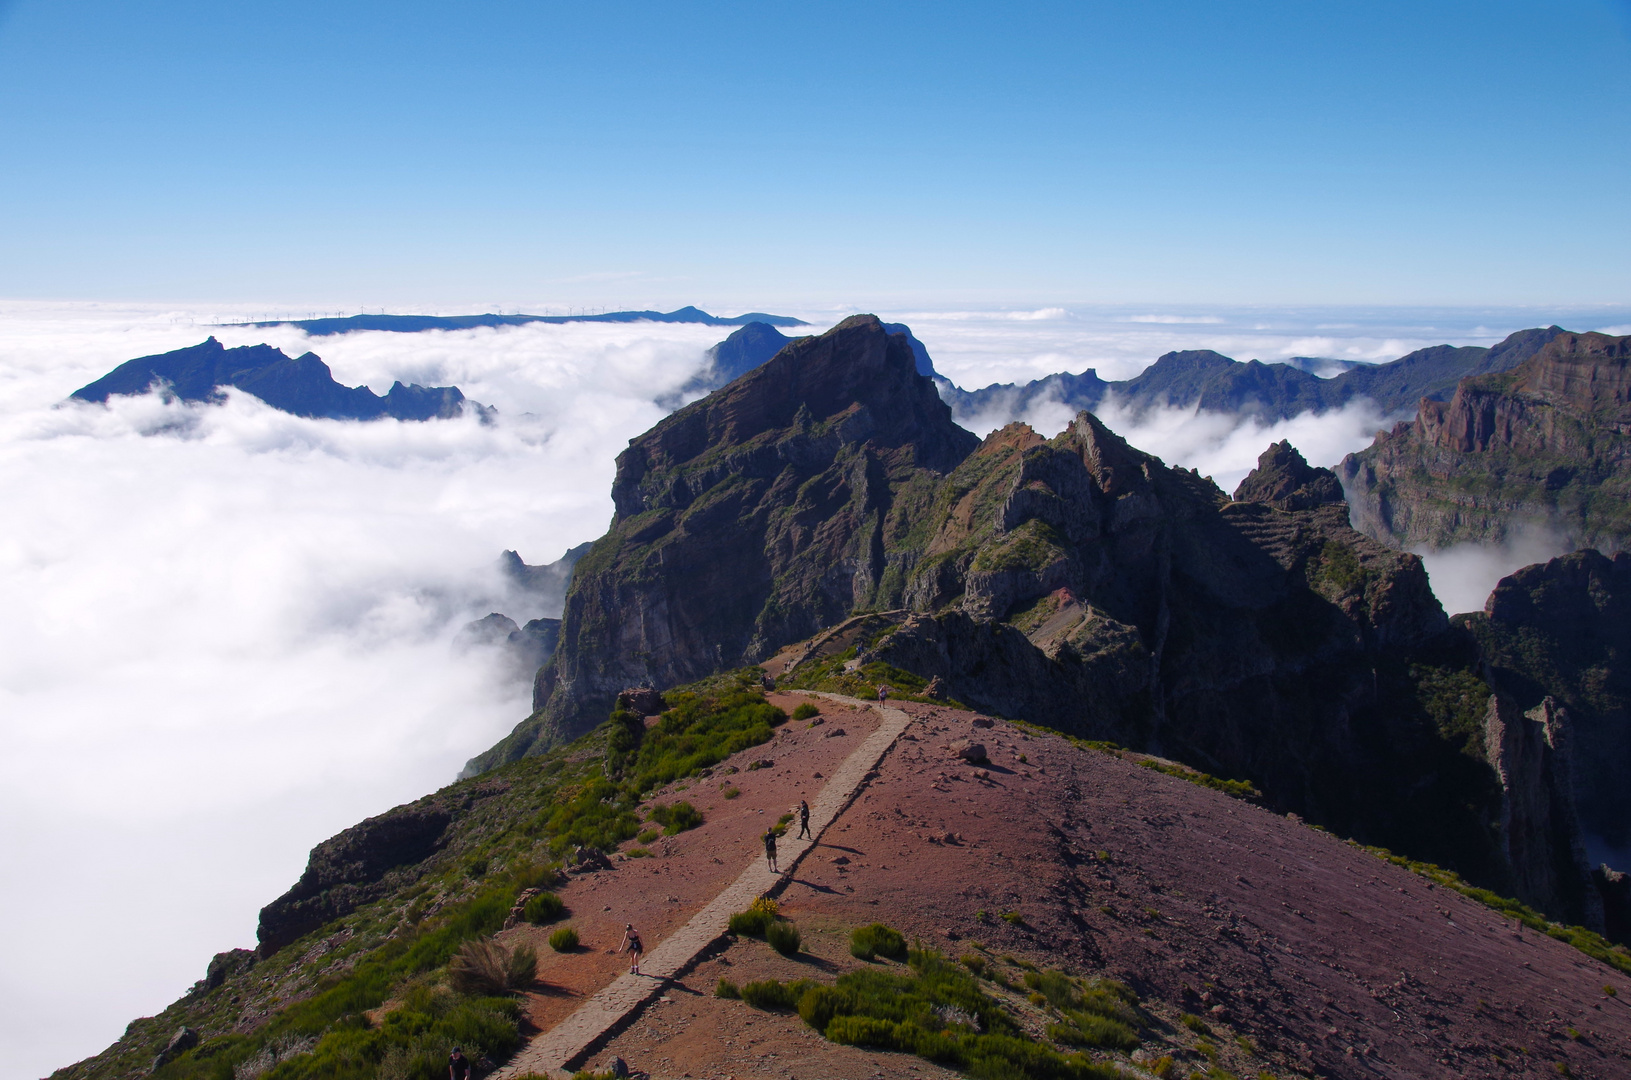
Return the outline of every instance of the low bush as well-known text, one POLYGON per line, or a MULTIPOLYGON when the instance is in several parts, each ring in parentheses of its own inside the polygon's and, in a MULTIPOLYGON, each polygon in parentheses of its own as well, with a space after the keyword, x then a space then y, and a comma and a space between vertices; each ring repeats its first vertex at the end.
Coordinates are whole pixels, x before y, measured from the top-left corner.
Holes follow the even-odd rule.
POLYGON ((777 920, 771 922, 766 928, 765 933, 766 941, 779 953, 786 956, 797 955, 801 944, 801 936, 796 926, 791 921, 777 920))
POLYGON ((1179 1018, 1180 1023, 1191 1031, 1201 1035, 1210 1035, 1212 1029, 1201 1017, 1188 1013, 1182 1013, 1179 1018))
POLYGON ((551 947, 554 951, 561 953, 571 952, 579 946, 579 936, 574 927, 565 926, 557 929, 551 933, 548 940, 551 947))
POLYGON ((893 959, 903 960, 907 958, 908 950, 905 940, 900 933, 883 924, 875 923, 855 930, 851 932, 850 951, 851 955, 870 962, 880 955, 893 959))
POLYGON ((740 789, 733 785, 723 789, 722 797, 727 800, 735 799, 741 794, 740 789))
POLYGON ((812 703, 808 702, 804 702, 797 706, 792 714, 792 719, 796 721, 804 721, 820 715, 820 709, 812 703))
POLYGON ((531 946, 523 944, 512 950, 492 940, 476 940, 464 943, 450 961, 448 968, 448 983, 458 993, 481 996, 497 996, 524 988, 532 983, 536 975, 537 957, 531 946))
POLYGON ((651 843, 661 835, 659 830, 653 829, 644 829, 635 838, 638 843, 643 845, 651 843))
POLYGON ((737 984, 722 976, 718 981, 715 988, 715 997, 723 999, 741 999, 740 989, 737 984))
POLYGON ((786 984, 772 979, 747 982, 740 987, 741 1000, 758 1009, 792 1009, 797 1007, 802 995, 816 985, 808 980, 797 980, 786 984))
POLYGON ((550 892, 543 892, 528 900, 523 909, 523 917, 527 922, 540 925, 555 921, 563 915, 566 909, 563 901, 557 894, 550 892))
POLYGON ((649 817, 651 821, 663 826, 663 834, 672 836, 703 824, 703 816, 690 802, 681 800, 670 805, 660 804, 652 807, 649 817))
POLYGON ((730 932, 743 936, 765 937, 769 926, 776 920, 778 909, 777 901, 761 896, 747 910, 733 914, 728 922, 730 932))

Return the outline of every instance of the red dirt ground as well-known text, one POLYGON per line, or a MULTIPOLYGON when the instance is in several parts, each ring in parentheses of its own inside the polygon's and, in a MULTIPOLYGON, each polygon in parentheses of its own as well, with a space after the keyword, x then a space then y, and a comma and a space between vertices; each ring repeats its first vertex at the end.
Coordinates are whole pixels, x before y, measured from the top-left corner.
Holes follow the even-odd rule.
MULTIPOLYGON (((804 931, 809 957, 788 961, 757 940, 739 942, 703 962, 590 1060, 601 1063, 615 1053, 655 1077, 926 1077, 951 1075, 916 1058, 830 1045, 793 1017, 711 997, 717 978, 831 977, 856 964, 844 947, 849 928, 878 920, 955 955, 983 945, 994 956, 1120 979, 1137 989, 1151 1018, 1140 1057, 1173 1053, 1181 1076, 1208 1067, 1179 1014, 1200 1014, 1212 1028, 1221 1066, 1238 1076, 1427 1077, 1631 1077, 1631 980, 1556 940, 1516 929, 1495 912, 1313 828, 1193 784, 997 720, 991 729, 973 729, 973 713, 903 702, 916 720, 782 892, 783 911, 804 931), (971 736, 988 747, 990 780, 953 755, 951 742, 971 736)), ((776 768, 731 776, 744 793, 734 802, 696 797, 718 789, 718 775, 687 792, 709 816, 708 825, 673 839, 670 858, 629 861, 562 890, 587 941, 597 950, 613 947, 630 917, 653 944, 730 881, 756 852, 754 837, 870 731, 872 720, 822 701, 828 723, 850 731, 842 740, 791 722, 775 742, 739 756, 774 758, 776 768)), ((556 958, 545 949, 544 977, 576 994, 591 992, 621 969, 604 953, 556 958)), ((532 1016, 545 1027, 578 1003, 570 997, 537 997, 532 1016)), ((1029 1028, 1041 1029, 1018 995, 1004 994, 1029 1028)), ((802 698, 777 695, 786 709, 802 698)))

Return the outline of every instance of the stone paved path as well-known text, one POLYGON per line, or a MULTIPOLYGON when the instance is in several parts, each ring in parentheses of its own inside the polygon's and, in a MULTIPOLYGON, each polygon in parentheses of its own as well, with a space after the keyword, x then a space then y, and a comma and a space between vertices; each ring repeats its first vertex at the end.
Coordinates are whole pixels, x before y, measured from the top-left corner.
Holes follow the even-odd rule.
POLYGON ((603 1040, 652 1000, 728 930, 729 916, 748 907, 758 897, 774 891, 793 874, 802 858, 818 843, 825 830, 854 799, 869 774, 910 723, 910 717, 901 710, 835 694, 818 695, 834 701, 878 710, 883 718, 879 727, 835 770, 811 805, 811 840, 794 840, 794 829, 778 841, 780 873, 771 873, 761 855, 729 886, 682 927, 649 951, 641 962, 641 976, 622 974, 549 1031, 541 1033, 491 1076, 491 1080, 510 1080, 532 1073, 554 1077, 570 1076, 570 1069, 584 1060, 603 1040))

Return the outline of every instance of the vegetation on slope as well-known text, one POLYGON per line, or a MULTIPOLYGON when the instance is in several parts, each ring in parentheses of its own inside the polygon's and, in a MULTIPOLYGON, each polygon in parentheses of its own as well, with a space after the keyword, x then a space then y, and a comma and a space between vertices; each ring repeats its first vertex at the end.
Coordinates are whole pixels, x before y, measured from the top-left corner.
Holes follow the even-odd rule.
MULTIPOLYGON (((455 784, 436 795, 446 802, 469 800, 470 808, 450 828, 450 841, 421 865, 418 881, 321 928, 259 963, 245 964, 214 988, 202 983, 157 1017, 139 1021, 107 1052, 58 1073, 66 1079, 142 1075, 173 1032, 184 1024, 201 1032, 201 1044, 164 1065, 154 1074, 159 1080, 317 1080, 373 1080, 377 1077, 432 1080, 445 1075, 447 1052, 457 1043, 473 1058, 501 1059, 523 1042, 518 1003, 485 981, 452 976, 451 963, 467 969, 477 958, 472 943, 483 943, 501 928, 521 890, 553 884, 561 861, 582 846, 606 850, 634 836, 641 825, 641 804, 653 791, 769 739, 786 716, 756 689, 757 671, 725 674, 667 695, 671 707, 652 730, 620 713, 572 745, 455 784)), ((526 979, 527 956, 480 957, 498 967, 499 985, 514 988, 526 979)), ((676 806, 667 808, 670 821, 691 819, 676 806)))

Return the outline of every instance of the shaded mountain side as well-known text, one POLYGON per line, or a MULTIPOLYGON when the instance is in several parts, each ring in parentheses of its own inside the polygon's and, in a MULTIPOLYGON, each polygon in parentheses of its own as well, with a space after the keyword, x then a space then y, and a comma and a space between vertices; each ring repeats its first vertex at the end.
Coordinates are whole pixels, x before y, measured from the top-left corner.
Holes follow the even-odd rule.
POLYGON ((1287 419, 1308 411, 1327 411, 1367 398, 1388 415, 1413 406, 1422 398, 1446 397, 1462 377, 1511 370, 1564 331, 1556 327, 1519 331, 1490 348, 1439 346, 1422 349, 1385 364, 1355 364, 1333 378, 1316 377, 1305 357, 1286 363, 1240 362, 1209 350, 1170 352, 1162 357, 1132 380, 1103 381, 1092 368, 1077 376, 1062 372, 1025 384, 999 384, 968 392, 942 380, 941 392, 960 419, 997 414, 1016 419, 1037 405, 1053 400, 1079 411, 1096 411, 1111 401, 1136 413, 1166 407, 1249 414, 1265 420, 1287 419))
POLYGON ((586 315, 553 316, 484 314, 467 316, 365 315, 304 320, 283 320, 236 324, 255 327, 294 326, 312 336, 322 336, 365 330, 411 333, 433 330, 459 330, 483 327, 514 326, 532 323, 560 323, 579 322, 621 323, 644 321, 671 323, 690 323, 718 326, 738 326, 756 322, 781 327, 803 326, 808 324, 796 318, 754 312, 734 317, 717 317, 691 305, 671 312, 641 311, 625 311, 586 315))
POLYGON ((1560 536, 1569 547, 1593 547, 1610 553, 1631 547, 1631 337, 1563 333, 1512 371, 1463 379, 1449 402, 1422 401, 1414 422, 1401 422, 1367 449, 1348 456, 1340 467, 1357 528, 1389 544, 1439 548, 1462 542, 1498 543, 1531 531, 1560 536))
POLYGON ((539 611, 547 618, 556 618, 560 616, 575 567, 592 546, 588 541, 566 551, 560 559, 548 564, 532 565, 526 564, 517 552, 508 550, 501 555, 500 566, 506 578, 527 593, 533 604, 529 609, 539 611))
POLYGON ((566 601, 559 648, 535 684, 535 712, 503 742, 470 763, 476 770, 554 745, 596 724, 621 688, 646 683, 667 687, 759 659, 846 617, 856 607, 898 604, 914 546, 908 537, 939 480, 977 445, 977 438, 955 425, 929 379, 919 375, 906 335, 888 333, 874 316, 856 316, 818 337, 802 338, 727 387, 669 416, 620 454, 612 493, 616 513, 609 531, 578 563, 566 601))
POLYGON ((1458 617, 1478 639, 1494 687, 1511 705, 1507 717, 1520 712, 1532 715, 1531 738, 1545 741, 1534 749, 1529 789, 1509 792, 1506 798, 1521 816, 1525 806, 1538 808, 1529 814, 1531 830, 1551 836, 1550 845, 1559 857, 1591 870, 1610 921, 1631 929, 1631 911, 1599 867, 1606 862, 1616 871, 1631 871, 1631 554, 1621 552, 1611 559, 1593 550, 1584 550, 1518 571, 1498 584, 1482 613, 1458 617))
POLYGON ((222 387, 231 386, 251 394, 275 408, 301 417, 368 420, 387 417, 415 421, 457 417, 469 407, 485 420, 495 411, 467 399, 457 387, 426 387, 395 382, 384 397, 374 394, 367 386, 345 387, 334 380, 329 367, 310 351, 293 359, 267 344, 227 349, 212 336, 200 345, 124 362, 107 375, 73 392, 72 399, 104 403, 112 395, 144 395, 156 386, 187 402, 219 401, 222 387))

